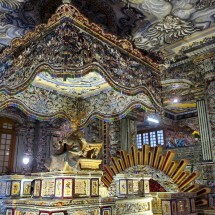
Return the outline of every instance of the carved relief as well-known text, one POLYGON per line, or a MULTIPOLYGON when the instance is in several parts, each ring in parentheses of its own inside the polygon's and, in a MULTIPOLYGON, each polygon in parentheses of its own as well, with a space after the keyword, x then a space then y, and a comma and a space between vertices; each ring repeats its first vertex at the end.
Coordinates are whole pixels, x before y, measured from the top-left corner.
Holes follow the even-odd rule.
POLYGON ((136 107, 134 106, 139 104, 139 105, 144 107, 154 109, 151 107, 151 103, 149 99, 143 94, 139 94, 135 96, 128 96, 115 91, 108 91, 87 99, 85 101, 85 105, 86 109, 87 117, 82 119, 82 125, 87 120, 89 119, 86 119, 95 115, 99 116, 98 115, 102 118, 112 119, 119 120, 122 113, 126 112, 126 110, 133 109, 136 107))
MULTIPOLYGON (((66 96, 60 95, 55 92, 50 91, 38 88, 31 85, 24 91, 20 93, 13 96, 10 96, 2 92, 0 98, 0 108, 9 107, 7 106, 16 105, 27 114, 35 116, 47 120, 59 116, 66 116, 70 115, 71 117, 75 114, 75 110, 77 110, 76 101, 66 96)), ((105 118, 110 119, 114 117, 117 119, 123 114, 130 109, 134 109, 136 105, 143 105, 143 108, 151 108, 153 111, 153 107, 149 99, 143 94, 139 94, 135 96, 129 96, 119 93, 115 91, 109 91, 100 94, 96 96, 91 97, 81 102, 85 111, 84 115, 83 113, 82 125, 86 123, 92 117, 96 115, 105 118)))
POLYGON ((37 164, 37 171, 40 172, 46 171, 46 170, 45 166, 46 154, 50 152, 48 152, 48 144, 51 144, 48 141, 48 132, 47 132, 50 127, 51 126, 47 124, 49 123, 42 123, 41 122, 39 131, 38 146, 38 152, 36 156, 37 164))
POLYGON ((116 214, 120 215, 127 214, 137 213, 141 212, 150 211, 150 203, 148 202, 135 202, 137 203, 132 202, 130 203, 121 203, 116 205, 116 214))
POLYGON ((116 121, 118 122, 111 122, 109 127, 109 132, 110 148, 110 156, 116 156, 117 154, 117 150, 120 150, 120 121, 116 121))

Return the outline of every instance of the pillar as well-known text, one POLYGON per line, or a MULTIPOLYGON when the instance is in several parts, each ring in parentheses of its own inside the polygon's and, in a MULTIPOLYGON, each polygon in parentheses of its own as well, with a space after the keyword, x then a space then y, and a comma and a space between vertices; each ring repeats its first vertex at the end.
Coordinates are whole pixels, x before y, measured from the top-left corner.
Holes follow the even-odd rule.
POLYGON ((129 152, 130 149, 132 144, 136 145, 137 128, 136 123, 136 116, 130 113, 124 118, 120 121, 120 149, 124 150, 128 152, 129 152))
POLYGON ((117 151, 120 150, 120 121, 114 121, 116 122, 111 122, 109 126, 109 133, 110 149, 110 156, 112 156, 110 157, 117 156, 117 151))
POLYGON ((109 122, 103 122, 102 130, 103 132, 103 164, 110 164, 110 157, 114 156, 118 156, 117 151, 122 150, 129 152, 130 149, 132 144, 136 145, 136 137, 137 133, 136 120, 136 116, 132 114, 128 114, 127 116, 119 121, 109 122))
POLYGON ((201 141, 202 147, 203 161, 212 161, 212 146, 211 133, 211 129, 210 124, 208 118, 208 114, 207 107, 205 99, 202 99, 197 101, 197 107, 199 124, 201 141))
POLYGON ((110 163, 110 147, 109 132, 109 123, 107 122, 103 122, 102 124, 102 128, 103 144, 103 157, 102 161, 103 159, 103 164, 105 165, 109 165, 110 163))
POLYGON ((203 73, 205 82, 205 95, 204 100, 197 102, 197 107, 199 115, 200 132, 201 136, 203 155, 203 159, 205 160, 209 160, 215 162, 215 59, 207 59, 203 61, 204 69, 202 73, 203 73), (205 111, 205 116, 203 119, 202 113, 203 115, 205 111))
POLYGON ((33 171, 42 172, 47 171, 45 164, 47 157, 49 157, 52 149, 52 147, 50 147, 50 142, 49 132, 50 126, 48 123, 44 122, 40 122, 35 133, 37 136, 35 137, 34 146, 36 147, 34 147, 36 151, 35 150, 36 164, 36 169, 33 171))
MULTIPOLYGON (((22 161, 24 156, 28 156, 31 157, 31 153, 27 153, 27 150, 25 149, 24 140, 24 134, 26 133, 27 129, 23 128, 19 128, 16 133, 16 141, 14 157, 14 172, 17 173, 22 173, 23 171, 23 163, 22 161)), ((27 169, 25 168, 26 170, 30 170, 30 168, 28 165, 27 169)))
POLYGON ((213 78, 210 82, 207 89, 207 101, 208 109, 209 119, 210 129, 211 127, 210 134, 211 138, 212 152, 212 156, 214 163, 215 161, 215 72, 214 70, 213 78))

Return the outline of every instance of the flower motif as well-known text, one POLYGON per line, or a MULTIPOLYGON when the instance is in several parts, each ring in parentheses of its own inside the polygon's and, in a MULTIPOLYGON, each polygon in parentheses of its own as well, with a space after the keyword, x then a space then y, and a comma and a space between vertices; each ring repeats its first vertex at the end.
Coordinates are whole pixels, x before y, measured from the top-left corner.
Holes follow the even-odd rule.
POLYGON ((200 133, 198 131, 194 131, 192 134, 194 138, 200 138, 200 133))

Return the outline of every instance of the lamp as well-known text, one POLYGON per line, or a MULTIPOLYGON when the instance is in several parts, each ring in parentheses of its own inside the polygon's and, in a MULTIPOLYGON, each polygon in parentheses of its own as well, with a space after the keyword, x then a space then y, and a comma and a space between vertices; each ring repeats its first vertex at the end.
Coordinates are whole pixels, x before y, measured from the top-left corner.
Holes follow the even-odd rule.
POLYGON ((23 157, 23 164, 26 165, 30 162, 30 161, 29 157, 23 157))
POLYGON ((155 123, 156 124, 160 123, 161 119, 161 115, 155 111, 155 113, 151 113, 147 114, 147 116, 146 120, 149 122, 155 123))
POLYGON ((178 103, 178 99, 176 97, 173 101, 173 103, 178 103))
POLYGON ((159 122, 160 121, 156 119, 151 117, 148 117, 147 120, 151 122, 156 123, 158 124, 159 122))

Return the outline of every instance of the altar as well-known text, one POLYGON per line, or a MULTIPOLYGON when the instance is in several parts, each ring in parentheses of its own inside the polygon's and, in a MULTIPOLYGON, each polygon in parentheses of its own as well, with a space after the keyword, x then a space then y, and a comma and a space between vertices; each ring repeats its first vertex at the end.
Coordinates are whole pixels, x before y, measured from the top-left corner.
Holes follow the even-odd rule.
POLYGON ((132 212, 132 214, 145 214, 147 215, 152 214, 151 198, 150 196, 138 198, 134 194, 138 194, 138 185, 134 185, 136 189, 132 195, 133 185, 130 187, 129 200, 128 202, 128 197, 126 198, 119 195, 109 195, 107 189, 102 186, 101 177, 103 172, 99 171, 80 171, 75 174, 62 172, 43 173, 33 174, 30 176, 19 175, 0 177, 0 189, 1 191, 0 196, 1 210, 3 214, 10 215, 23 215, 21 214, 29 215, 99 215, 128 214, 132 212), (101 190, 106 190, 106 193, 101 190))
POLYGON ((156 214, 161 215, 196 215, 196 205, 203 205, 205 200, 200 198, 210 192, 210 189, 203 187, 198 189, 199 185, 193 183, 198 176, 198 172, 194 172, 187 178, 182 179, 183 173, 181 164, 186 162, 182 160, 171 172, 174 174, 167 174, 163 168, 164 164, 170 169, 170 162, 172 151, 168 151, 165 156, 163 161, 156 159, 161 156, 156 155, 157 147, 153 152, 152 149, 146 150, 147 146, 143 144, 143 151, 138 151, 136 147, 132 146, 130 152, 126 155, 122 150, 121 158, 112 157, 113 164, 109 166, 104 166, 103 172, 100 168, 100 163, 99 159, 85 159, 79 158, 82 164, 79 169, 73 169, 73 171, 55 171, 39 173, 32 173, 29 175, 6 175, 0 177, 0 195, 1 213, 8 215, 48 215, 52 214, 57 215, 115 215, 132 214, 136 215, 140 214, 151 215, 156 214), (162 186, 166 192, 152 192, 152 188, 150 184, 152 179, 162 186), (154 164, 148 159, 144 159, 149 156, 154 152, 153 159, 155 160, 154 164), (139 154, 139 159, 136 159, 136 153, 139 154), (143 165, 144 161, 147 164, 143 165))

